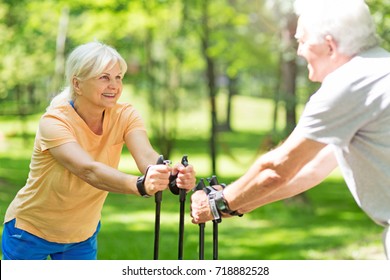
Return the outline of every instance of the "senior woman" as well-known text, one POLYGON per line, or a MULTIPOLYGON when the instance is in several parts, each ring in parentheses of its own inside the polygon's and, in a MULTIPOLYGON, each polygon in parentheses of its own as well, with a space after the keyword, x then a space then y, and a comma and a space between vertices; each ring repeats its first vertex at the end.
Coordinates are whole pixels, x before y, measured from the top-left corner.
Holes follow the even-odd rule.
POLYGON ((91 42, 79 46, 69 55, 66 65, 66 81, 68 85, 63 91, 55 97, 40 120, 35 140, 28 178, 25 185, 18 193, 9 206, 5 215, 2 242, 3 259, 23 259, 36 260, 49 258, 54 259, 97 259, 97 235, 99 231, 102 207, 109 192, 148 196, 164 190, 168 187, 170 175, 177 175, 176 183, 179 188, 190 190, 195 184, 195 171, 191 165, 185 166, 179 163, 174 166, 156 164, 159 155, 150 144, 141 116, 131 104, 117 102, 122 92, 122 81, 127 69, 126 62, 115 49, 99 42, 91 42), (117 169, 124 143, 135 160, 139 171, 146 175, 140 180, 137 175, 123 173, 117 169))

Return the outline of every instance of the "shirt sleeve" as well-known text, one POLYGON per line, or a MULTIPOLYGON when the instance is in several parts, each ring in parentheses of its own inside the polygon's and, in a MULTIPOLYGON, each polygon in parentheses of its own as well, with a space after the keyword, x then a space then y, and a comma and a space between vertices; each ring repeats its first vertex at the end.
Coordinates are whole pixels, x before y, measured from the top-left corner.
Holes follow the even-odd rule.
POLYGON ((305 108, 299 121, 296 129, 303 137, 327 144, 333 144, 342 148, 348 147, 354 136, 363 126, 375 117, 376 107, 366 98, 369 91, 368 85, 360 85, 357 83, 343 83, 336 80, 326 82, 320 88, 310 99, 305 108))
POLYGON ((123 108, 122 114, 122 118, 125 123, 125 128, 123 136, 123 139, 125 139, 126 135, 131 132, 137 130, 141 130, 146 131, 145 125, 143 119, 139 113, 132 105, 129 104, 123 108))
POLYGON ((38 143, 42 151, 59 146, 66 143, 71 142, 77 142, 77 141, 74 135, 73 130, 70 126, 60 119, 52 115, 45 114, 41 119, 39 123, 38 134, 38 143))

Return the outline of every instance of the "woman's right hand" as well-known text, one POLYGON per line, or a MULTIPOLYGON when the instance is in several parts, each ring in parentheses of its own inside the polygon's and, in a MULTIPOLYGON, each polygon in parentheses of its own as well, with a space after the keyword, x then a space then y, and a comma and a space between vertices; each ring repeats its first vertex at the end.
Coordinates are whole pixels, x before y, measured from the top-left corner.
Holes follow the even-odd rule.
POLYGON ((150 195, 153 195, 159 191, 162 191, 168 188, 169 181, 169 177, 172 169, 170 166, 163 164, 158 164, 156 165, 151 165, 148 169, 145 180, 145 184, 144 182, 146 192, 150 195))

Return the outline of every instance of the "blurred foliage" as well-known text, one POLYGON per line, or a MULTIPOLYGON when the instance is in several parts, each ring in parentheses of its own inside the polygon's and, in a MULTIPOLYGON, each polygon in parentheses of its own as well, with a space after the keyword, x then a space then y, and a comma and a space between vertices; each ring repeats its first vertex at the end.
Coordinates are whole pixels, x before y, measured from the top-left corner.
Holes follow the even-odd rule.
MULTIPOLYGON (((93 40, 99 40, 117 48, 126 59, 129 65, 127 81, 136 85, 136 91, 147 88, 145 77, 147 65, 148 49, 144 47, 152 36, 151 57, 157 72, 154 77, 159 80, 159 84, 164 84, 164 72, 171 71, 180 63, 179 77, 170 77, 179 79, 180 95, 186 94, 188 106, 204 95, 204 78, 202 72, 204 65, 200 51, 199 38, 201 13, 200 1, 174 0, 140 0, 136 1, 114 0, 0 0, 0 53, 3 62, 0 66, 0 103, 18 100, 27 105, 27 112, 34 111, 34 105, 47 104, 47 99, 59 89, 49 92, 54 72, 56 59, 56 43, 61 15, 64 9, 69 9, 69 23, 67 27, 65 55, 77 45, 93 40)), ((265 97, 273 97, 279 60, 277 51, 281 49, 279 37, 279 32, 282 25, 284 10, 291 9, 291 1, 265 0, 261 1, 249 0, 212 0, 210 4, 212 40, 209 52, 218 62, 218 80, 221 91, 226 85, 226 76, 233 77, 239 76, 240 94, 244 94, 265 97)), ((390 7, 384 0, 368 0, 378 25, 378 31, 384 40, 383 46, 390 47, 390 7)), ((15 112, 15 106, 1 106, 1 113, 15 112)))
MULTIPOLYGON (((101 41, 116 48, 127 61, 129 69, 124 81, 132 86, 133 91, 147 99, 150 106, 150 112, 156 116, 152 125, 155 129, 162 127, 161 119, 172 117, 164 123, 172 123, 172 127, 165 127, 174 137, 175 131, 174 119, 179 109, 183 111, 196 110, 207 97, 205 70, 206 65, 201 53, 201 44, 202 30, 201 25, 203 1, 208 1, 210 17, 209 23, 210 41, 208 52, 215 62, 218 91, 218 95, 227 94, 230 81, 235 80, 236 94, 268 98, 272 98, 278 93, 280 54, 288 55, 280 41, 280 33, 285 24, 286 14, 291 11, 292 0, 287 1, 275 0, 201 0, 195 1, 177 0, 0 0, 0 55, 2 59, 0 66, 0 115, 10 114, 23 116, 43 111, 52 96, 63 88, 61 65, 65 56, 78 45, 93 40, 101 41), (66 45, 63 51, 59 48, 58 41, 62 31, 66 45), (157 115, 156 106, 165 107, 164 111, 157 115), (63 24, 64 17, 69 19, 63 24)), ((385 0, 367 0, 375 17, 384 47, 390 48, 390 6, 385 0)), ((307 82, 306 67, 302 65, 298 80, 298 102, 304 102, 317 85, 307 82)), ((224 114, 219 114, 220 119, 224 118, 224 114)))
POLYGON ((382 0, 367 0, 367 4, 368 4, 374 17, 375 21, 377 25, 377 29, 378 33, 382 39, 382 46, 387 49, 390 50, 390 4, 388 1, 382 0))

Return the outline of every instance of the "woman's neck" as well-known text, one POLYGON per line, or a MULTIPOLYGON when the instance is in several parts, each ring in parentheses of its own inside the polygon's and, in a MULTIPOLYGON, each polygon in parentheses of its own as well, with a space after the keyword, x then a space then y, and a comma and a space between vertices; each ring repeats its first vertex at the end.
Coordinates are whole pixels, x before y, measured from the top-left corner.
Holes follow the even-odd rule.
POLYGON ((105 110, 106 109, 102 108, 97 109, 89 108, 86 106, 81 106, 77 100, 74 103, 74 108, 77 113, 84 121, 87 125, 95 134, 100 135, 103 133, 103 123, 105 110))

